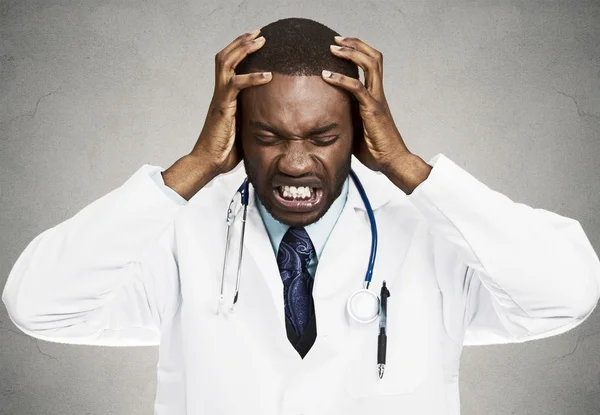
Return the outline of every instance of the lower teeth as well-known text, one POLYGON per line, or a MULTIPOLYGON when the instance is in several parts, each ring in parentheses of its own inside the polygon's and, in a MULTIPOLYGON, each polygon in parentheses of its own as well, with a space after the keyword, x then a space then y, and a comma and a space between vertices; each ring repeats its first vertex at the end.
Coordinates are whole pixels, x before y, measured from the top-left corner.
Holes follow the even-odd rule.
POLYGON ((292 197, 286 196, 288 197, 282 196, 284 199, 292 201, 304 200, 308 200, 311 198, 309 197, 292 197))

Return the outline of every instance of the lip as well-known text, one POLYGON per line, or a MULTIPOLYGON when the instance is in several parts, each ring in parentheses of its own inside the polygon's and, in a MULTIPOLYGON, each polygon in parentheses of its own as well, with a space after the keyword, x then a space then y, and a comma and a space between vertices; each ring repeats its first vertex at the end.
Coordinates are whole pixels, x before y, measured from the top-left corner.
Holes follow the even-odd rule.
POLYGON ((313 189, 318 189, 322 188, 321 183, 318 179, 314 178, 285 179, 281 178, 274 178, 272 183, 274 188, 277 188, 281 186, 290 186, 301 187, 305 186, 309 187, 313 189))
POLYGON ((323 199, 323 190, 319 188, 313 191, 311 199, 305 200, 286 200, 280 195, 277 186, 273 190, 273 195, 276 205, 281 209, 285 211, 297 213, 303 213, 312 211, 316 209, 321 203, 323 199))

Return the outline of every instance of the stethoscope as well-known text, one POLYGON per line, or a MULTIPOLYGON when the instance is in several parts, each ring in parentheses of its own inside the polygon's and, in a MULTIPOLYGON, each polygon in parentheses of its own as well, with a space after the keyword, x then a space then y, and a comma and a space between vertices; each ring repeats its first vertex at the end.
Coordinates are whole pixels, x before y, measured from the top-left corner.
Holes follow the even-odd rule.
MULTIPOLYGON (((369 323, 376 320, 380 311, 380 298, 372 291, 368 289, 372 278, 376 255, 378 238, 375 217, 366 193, 360 181, 354 171, 350 169, 350 174, 359 192, 366 209, 370 224, 372 239, 368 266, 364 281, 363 288, 355 291, 349 298, 346 305, 347 314, 358 323, 369 323)), ((239 247, 235 291, 230 312, 234 312, 239 299, 241 270, 249 194, 249 185, 247 177, 234 195, 230 202, 227 214, 227 226, 224 257, 222 271, 219 301, 217 314, 224 304, 224 286, 226 267, 231 235, 231 227, 235 220, 239 206, 234 205, 241 203, 243 209, 241 235, 241 239, 239 247)))

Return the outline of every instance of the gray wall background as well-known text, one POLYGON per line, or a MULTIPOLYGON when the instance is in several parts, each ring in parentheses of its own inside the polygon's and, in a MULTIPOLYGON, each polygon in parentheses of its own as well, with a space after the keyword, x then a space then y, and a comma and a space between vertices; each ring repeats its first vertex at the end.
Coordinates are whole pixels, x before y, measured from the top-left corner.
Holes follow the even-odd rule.
MULTIPOLYGON (((233 1, 14 1, 0 0, 0 281, 1 287, 21 251, 39 233, 69 218, 86 205, 120 185, 144 163, 167 167, 191 149, 202 126, 213 90, 214 55, 239 34, 281 18, 295 16, 316 19, 344 35, 358 37, 384 53, 385 90, 397 124, 410 150, 427 160, 440 151, 494 189, 520 202, 578 219, 598 253, 600 241, 600 1, 446 1, 438 0, 364 1, 352 3, 233 1)), ((137 415, 152 413, 157 352, 155 348, 103 348, 47 343, 22 335, 0 308, 0 413, 14 415, 137 415)), ((464 348, 460 382, 463 414, 520 415, 600 414, 600 315, 598 310, 581 326, 564 335, 523 344, 464 348)))

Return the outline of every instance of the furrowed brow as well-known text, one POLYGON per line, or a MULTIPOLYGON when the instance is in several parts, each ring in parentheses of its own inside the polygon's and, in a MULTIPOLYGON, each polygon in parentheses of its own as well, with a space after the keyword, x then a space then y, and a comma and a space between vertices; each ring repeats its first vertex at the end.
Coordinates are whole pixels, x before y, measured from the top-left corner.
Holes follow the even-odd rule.
MULTIPOLYGON (((276 135, 280 137, 286 137, 285 134, 270 126, 266 124, 259 121, 254 120, 250 120, 249 123, 251 127, 256 128, 260 130, 266 131, 276 135)), ((331 123, 321 127, 315 128, 309 131, 306 136, 309 137, 325 133, 339 126, 339 124, 335 123, 331 123)))

